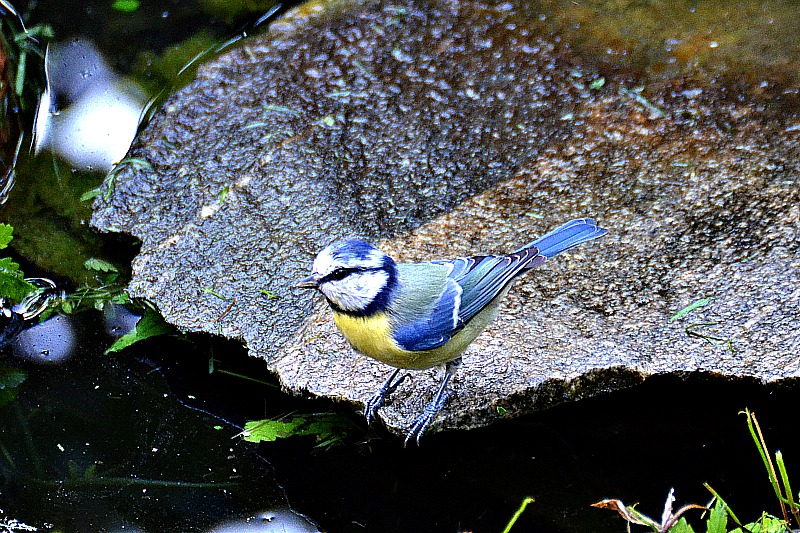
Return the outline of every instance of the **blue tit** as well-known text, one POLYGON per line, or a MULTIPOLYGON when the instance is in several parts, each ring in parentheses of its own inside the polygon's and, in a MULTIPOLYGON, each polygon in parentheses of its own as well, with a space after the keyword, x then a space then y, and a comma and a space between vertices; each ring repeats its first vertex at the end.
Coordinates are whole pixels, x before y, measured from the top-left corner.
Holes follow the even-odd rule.
POLYGON ((590 219, 575 219, 507 255, 485 255, 398 265, 392 258, 364 241, 353 239, 336 242, 323 249, 314 260, 311 275, 299 281, 297 287, 318 289, 330 305, 336 325, 356 351, 397 368, 364 407, 368 424, 386 398, 409 374, 398 376, 402 369, 423 369, 444 364, 445 374, 433 400, 411 426, 405 442, 415 437, 417 442, 447 400, 447 385, 460 364, 462 353, 495 317, 500 303, 510 288, 514 279, 556 255, 587 241, 600 237, 607 232, 590 219))

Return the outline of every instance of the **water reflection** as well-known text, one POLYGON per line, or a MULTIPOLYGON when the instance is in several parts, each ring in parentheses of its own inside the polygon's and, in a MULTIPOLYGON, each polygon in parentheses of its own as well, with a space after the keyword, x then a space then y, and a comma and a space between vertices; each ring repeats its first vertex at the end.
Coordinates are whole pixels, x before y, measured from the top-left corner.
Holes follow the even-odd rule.
MULTIPOLYGON (((28 346, 29 358, 41 357, 42 343, 69 337, 73 356, 59 365, 24 364, 25 373, 14 400, 0 408, 0 490, 3 496, 2 507, 9 514, 37 528, 47 521, 62 531, 82 532, 111 531, 206 531, 222 521, 254 515, 254 510, 286 505, 284 494, 273 478, 272 466, 254 454, 254 446, 232 438, 242 429, 199 409, 187 409, 184 401, 165 384, 159 363, 134 358, 131 354, 103 355, 103 348, 109 341, 92 311, 68 318, 57 316, 22 332, 16 342, 28 346), (35 333, 41 337, 24 340, 35 333)), ((164 342, 171 353, 187 352, 187 360, 203 359, 188 343, 164 342)), ((139 356, 154 357, 153 349, 143 349, 139 356)), ((55 358, 53 344, 46 344, 51 359, 55 358)))
POLYGON ((42 364, 55 364, 62 363, 73 355, 76 345, 76 336, 72 318, 65 316, 57 315, 23 330, 17 335, 12 344, 14 355, 22 359, 42 364))
POLYGON ((59 289, 53 281, 47 278, 25 278, 27 282, 37 288, 18 304, 11 307, 6 307, 6 302, 0 299, 4 319, 0 329, 0 349, 11 343, 15 356, 36 363, 55 364, 63 362, 71 356, 75 346, 75 336, 71 318, 64 316, 55 316, 38 323, 33 322, 55 303, 64 299, 65 293, 59 289))
POLYGON ((103 317, 106 333, 114 338, 118 338, 133 330, 142 315, 132 311, 123 305, 114 303, 106 303, 103 308, 103 317))
POLYGON ((207 533, 245 533, 250 532, 257 533, 320 533, 319 528, 307 518, 287 508, 277 508, 237 520, 224 523, 213 528, 207 533))
POLYGON ((80 40, 73 40, 69 42, 49 44, 45 58, 46 90, 40 101, 35 124, 35 152, 51 151, 81 170, 109 171, 113 165, 124 157, 136 133, 147 98, 143 91, 133 82, 116 74, 91 42, 80 40))

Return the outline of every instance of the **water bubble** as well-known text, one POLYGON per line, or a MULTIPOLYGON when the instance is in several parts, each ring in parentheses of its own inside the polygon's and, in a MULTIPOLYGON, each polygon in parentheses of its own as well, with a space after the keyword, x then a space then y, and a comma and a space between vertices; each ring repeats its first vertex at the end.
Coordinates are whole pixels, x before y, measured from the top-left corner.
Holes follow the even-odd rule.
POLYGON ((226 522, 215 527, 207 533, 245 533, 249 532, 270 533, 320 533, 320 529, 310 519, 287 508, 277 508, 269 511, 257 513, 242 519, 226 522))
POLYGON ((19 333, 13 342, 13 352, 17 357, 41 364, 57 364, 66 361, 73 355, 76 345, 76 338, 73 320, 68 317, 57 315, 28 328, 19 333))
POLYGON ((86 41, 75 41, 67 45, 56 43, 49 45, 45 59, 47 88, 40 101, 35 122, 35 152, 48 150, 57 154, 71 164, 82 169, 94 169, 106 172, 117 162, 124 157, 135 135, 146 99, 141 89, 131 81, 114 73, 103 57, 93 44, 86 41))
POLYGON ((103 315, 106 333, 117 338, 122 336, 131 331, 135 326, 141 317, 141 315, 133 312, 123 305, 110 303, 103 307, 103 315))

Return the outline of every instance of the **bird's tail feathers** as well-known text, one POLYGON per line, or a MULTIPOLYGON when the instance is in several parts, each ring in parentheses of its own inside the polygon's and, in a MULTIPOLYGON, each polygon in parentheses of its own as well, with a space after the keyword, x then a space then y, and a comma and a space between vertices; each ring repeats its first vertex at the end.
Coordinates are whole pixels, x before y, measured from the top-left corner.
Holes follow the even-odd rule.
POLYGON ((587 218, 573 220, 565 224, 542 236, 518 250, 519 251, 532 247, 536 247, 539 251, 540 255, 549 258, 590 240, 600 237, 606 234, 607 230, 598 226, 595 220, 587 218))

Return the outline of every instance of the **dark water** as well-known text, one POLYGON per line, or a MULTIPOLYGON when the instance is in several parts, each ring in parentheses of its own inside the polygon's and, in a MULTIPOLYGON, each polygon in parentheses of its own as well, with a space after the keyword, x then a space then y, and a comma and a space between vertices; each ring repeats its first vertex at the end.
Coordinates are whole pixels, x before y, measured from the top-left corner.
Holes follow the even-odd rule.
MULTIPOLYGON (((224 518, 244 517, 248 512, 285 505, 283 495, 274 480, 272 467, 239 439, 231 439, 240 430, 225 421, 188 407, 186 397, 175 393, 167 385, 156 362, 146 357, 104 356, 98 348, 106 343, 105 335, 91 331, 91 317, 82 317, 84 324, 79 327, 80 345, 96 349, 80 350, 69 362, 56 366, 21 366, 29 374, 16 400, 0 412, 3 429, 3 511, 31 525, 53 524, 61 531, 118 531, 134 525, 144 531, 202 531, 224 518)), ((158 347, 180 357, 191 347, 190 343, 161 340, 158 347)))
MULTIPOLYGON (((536 498, 515 527, 520 531, 624 531, 624 523, 609 512, 588 507, 591 503, 610 496, 641 503, 640 509, 658 516, 668 489, 675 486, 679 503, 708 501, 704 481, 724 495, 739 515, 755 518, 762 509, 779 512, 739 410, 747 406, 757 411, 771 449, 781 449, 795 475, 798 450, 793 420, 782 415, 798 398, 792 388, 767 388, 751 382, 724 383, 707 376, 655 378, 638 388, 551 409, 547 412, 479 430, 426 436, 421 448, 402 449, 400 440, 378 431, 367 433, 359 415, 343 412, 357 426, 343 444, 327 450, 315 448, 313 438, 303 437, 254 446, 235 437, 244 421, 293 412, 336 411, 338 406, 284 397, 274 384, 254 383, 230 373, 270 380, 259 361, 251 359, 234 344, 197 336, 189 342, 175 338, 150 341, 121 355, 105 356, 97 349, 83 351, 62 366, 21 365, 30 374, 16 401, 0 411, 4 455, 13 459, 13 466, 4 461, 3 511, 36 526, 51 522, 66 531, 109 531, 128 523, 146 531, 203 531, 221 520, 287 504, 312 517, 327 531, 500 531, 525 495, 536 498), (209 374, 209 358, 215 359, 215 371, 209 374)), ((79 327, 80 345, 100 347, 108 341, 104 333, 89 325, 79 327)))
MULTIPOLYGON (((800 397, 796 383, 768 387, 748 381, 730 383, 705 375, 654 378, 634 389, 609 394, 479 430, 425 436, 421 448, 402 449, 402 441, 379 430, 367 431, 359 415, 333 403, 286 397, 260 361, 250 359, 238 344, 200 336, 158 338, 112 356, 102 352, 111 343, 98 312, 88 312, 75 317, 76 348, 70 360, 58 366, 22 362, 5 349, 1 366, 26 373, 15 398, 0 408, 0 514, 49 531, 204 531, 221 522, 288 505, 314 519, 325 532, 384 532, 501 531, 524 497, 535 497, 513 531, 558 532, 622 532, 626 526, 615 514, 589 507, 602 498, 620 498, 652 516, 659 516, 669 488, 676 488, 677 504, 708 502, 704 481, 714 487, 744 520, 753 520, 763 511, 780 513, 740 409, 756 410, 770 448, 784 452, 791 480, 800 477, 800 452, 793 413, 800 397), (313 437, 299 437, 256 446, 236 437, 247 420, 324 411, 337 412, 354 424, 343 444, 328 449, 316 448, 313 437)), ((259 14, 211 14, 188 2, 145 3, 131 17, 112 10, 109 3, 40 1, 23 8, 29 23, 51 22, 58 38, 89 37, 117 69, 134 73, 151 94, 167 79, 156 66, 172 45, 189 40, 195 48, 229 37, 259 14)), ((103 178, 98 174, 75 172, 45 155, 23 162, 14 194, 0 216, 28 229, 25 273, 49 275, 68 287, 80 283, 74 278, 85 257, 96 254, 125 263, 135 254, 135 242, 96 236, 80 223, 89 213, 76 197, 103 178), (38 232, 71 251, 80 260, 68 269, 69 253, 57 256, 32 236, 38 232), (53 190, 60 203, 47 203, 53 190)), ((617 10, 590 34, 594 46, 606 38, 613 53, 637 58, 625 66, 653 74, 697 66, 699 73, 719 71, 708 54, 734 39, 745 69, 763 46, 732 25, 714 29, 723 35, 704 38, 691 2, 632 9, 626 28, 617 10), (641 35, 675 12, 684 14, 671 41, 656 35, 650 43, 641 35)), ((570 33, 602 11, 603 5, 550 2, 540 8, 556 20, 555 31, 570 33)), ((796 3, 776 2, 741 9, 757 18, 753 28, 780 26, 790 34, 796 3)), ((794 63, 795 40, 775 38, 769 29, 764 38, 784 46, 770 49, 762 63, 775 72, 794 63)), ((719 10, 709 10, 703 24, 713 24, 719 10)))

